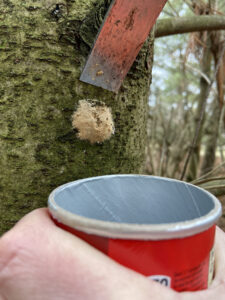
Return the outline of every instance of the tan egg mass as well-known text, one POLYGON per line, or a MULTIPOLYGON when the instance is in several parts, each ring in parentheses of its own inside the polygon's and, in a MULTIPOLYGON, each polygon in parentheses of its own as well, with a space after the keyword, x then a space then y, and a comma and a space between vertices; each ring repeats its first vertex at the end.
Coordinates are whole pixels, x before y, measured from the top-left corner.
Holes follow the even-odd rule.
POLYGON ((88 100, 80 100, 77 109, 74 113, 72 117, 72 127, 78 131, 77 135, 79 139, 84 140, 88 140, 92 144, 97 143, 101 143, 111 138, 112 134, 114 134, 114 124, 112 116, 111 109, 105 105, 106 104, 97 100, 92 100, 86 99, 88 100))

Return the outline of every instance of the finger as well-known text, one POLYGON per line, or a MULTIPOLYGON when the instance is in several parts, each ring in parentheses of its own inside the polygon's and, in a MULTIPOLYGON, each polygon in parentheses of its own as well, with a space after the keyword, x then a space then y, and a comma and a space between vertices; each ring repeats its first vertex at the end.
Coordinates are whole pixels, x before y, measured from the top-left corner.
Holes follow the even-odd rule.
POLYGON ((18 228, 23 229, 21 228, 26 228, 32 226, 34 227, 37 225, 42 225, 42 227, 54 226, 54 223, 50 216, 49 212, 47 208, 40 208, 35 210, 34 210, 26 215, 20 220, 17 222, 10 232, 10 233, 15 229, 17 230, 18 228), (26 226, 29 224, 30 226, 26 226))
POLYGON ((212 283, 212 288, 217 285, 221 283, 221 282, 225 282, 225 250, 224 252, 225 246, 225 233, 218 227, 217 226, 216 232, 215 251, 215 278, 213 284, 212 283))
POLYGON ((42 232, 44 230, 48 230, 52 227, 53 229, 54 224, 49 216, 48 211, 45 207, 41 209, 38 209, 30 213, 20 220, 11 230, 4 234, 0 240, 0 273, 2 273, 4 268, 5 270, 11 261, 18 255, 19 251, 23 248, 25 249, 28 245, 33 243, 33 247, 35 244, 35 236, 37 241, 44 236, 42 232))
POLYGON ((33 230, 38 231, 35 229, 39 229, 40 231, 45 228, 50 228, 54 226, 54 223, 50 217, 49 213, 47 208, 41 208, 33 211, 28 214, 15 224, 15 225, 11 230, 4 234, 2 238, 5 240, 6 239, 10 240, 14 235, 16 239, 17 238, 20 238, 21 235, 25 235, 28 232, 33 230))
POLYGON ((178 299, 181 300, 215 300, 213 299, 220 300, 224 300, 225 290, 224 286, 222 285, 218 285, 217 287, 208 289, 209 290, 204 290, 197 292, 185 292, 180 294, 178 299))

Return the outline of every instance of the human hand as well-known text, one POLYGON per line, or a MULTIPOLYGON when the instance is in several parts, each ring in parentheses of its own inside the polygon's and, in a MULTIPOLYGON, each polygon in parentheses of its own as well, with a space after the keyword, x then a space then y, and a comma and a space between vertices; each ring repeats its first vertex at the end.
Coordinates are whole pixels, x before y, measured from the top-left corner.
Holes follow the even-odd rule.
POLYGON ((10 231, 0 239, 0 300, 54 300, 68 300, 72 299, 85 300, 116 300, 120 299, 151 300, 157 300, 161 299, 172 300, 202 300, 223 299, 225 294, 225 258, 223 253, 225 245, 225 234, 217 228, 216 256, 217 254, 216 277, 212 285, 209 290, 192 293, 178 293, 146 278, 141 275, 118 264, 103 254, 76 237, 64 231, 56 226, 49 216, 47 209, 40 209, 29 214, 25 217, 10 231))

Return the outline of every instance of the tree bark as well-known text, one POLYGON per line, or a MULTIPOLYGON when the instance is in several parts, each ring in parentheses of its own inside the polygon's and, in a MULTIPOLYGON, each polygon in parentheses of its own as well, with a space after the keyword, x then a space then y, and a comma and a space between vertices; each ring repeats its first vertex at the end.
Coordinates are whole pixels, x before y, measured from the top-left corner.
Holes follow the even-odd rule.
POLYGON ((192 32, 211 31, 220 30, 224 30, 225 28, 225 16, 221 15, 204 15, 200 16, 186 17, 168 18, 162 19, 157 21, 156 25, 155 36, 156 38, 163 37, 171 35, 188 33, 192 32))
POLYGON ((1 41, 0 62, 0 178, 0 235, 11 227, 25 214, 38 207, 46 206, 47 198, 51 190, 61 184, 81 178, 106 174, 125 173, 141 173, 144 159, 149 88, 150 83, 153 52, 153 40, 152 35, 148 38, 126 79, 120 91, 117 95, 99 88, 80 82, 79 77, 104 16, 111 1, 107 0, 62 0, 59 5, 55 0, 31 0, 27 1, 13 0, 5 0, 0 3, 0 37, 1 41), (71 117, 78 103, 82 99, 96 99, 103 102, 111 108, 115 125, 115 134, 111 139, 103 143, 95 144, 80 140, 72 128, 71 117))

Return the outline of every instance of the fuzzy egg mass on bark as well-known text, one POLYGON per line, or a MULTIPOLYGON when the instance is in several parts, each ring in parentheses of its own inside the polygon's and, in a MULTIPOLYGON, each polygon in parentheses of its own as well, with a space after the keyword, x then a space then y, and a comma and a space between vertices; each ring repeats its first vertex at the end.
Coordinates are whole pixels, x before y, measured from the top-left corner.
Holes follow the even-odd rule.
POLYGON ((86 99, 88 100, 80 100, 77 109, 74 113, 72 117, 72 127, 78 131, 77 135, 79 139, 84 140, 88 140, 92 144, 97 143, 101 143, 111 138, 111 137, 114 132, 114 124, 111 109, 102 102, 94 99, 95 100, 86 99))

